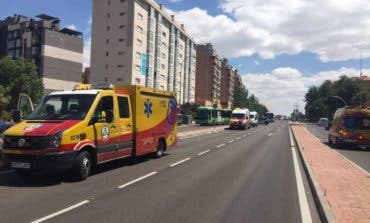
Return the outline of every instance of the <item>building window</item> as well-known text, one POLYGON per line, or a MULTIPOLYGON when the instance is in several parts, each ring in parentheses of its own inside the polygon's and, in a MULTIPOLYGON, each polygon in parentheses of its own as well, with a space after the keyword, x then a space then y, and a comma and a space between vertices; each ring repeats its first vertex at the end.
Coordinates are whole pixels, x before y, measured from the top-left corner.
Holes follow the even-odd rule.
POLYGON ((106 29, 108 31, 110 31, 110 26, 107 26, 106 29))
POLYGON ((141 71, 141 66, 140 65, 136 65, 136 71, 140 71, 139 72, 141 71))
POLYGON ((126 0, 120 0, 121 4, 122 3, 126 2, 126 0))
POLYGON ((110 13, 107 13, 107 18, 110 18, 110 13))
POLYGON ((120 25, 119 28, 121 29, 123 29, 127 26, 125 25, 120 25))
POLYGON ((137 46, 142 46, 142 40, 138 39, 137 40, 137 46))
POLYGON ((138 18, 139 20, 143 20, 143 15, 140 13, 138 13, 138 18))
POLYGON ((13 31, 13 38, 17 38, 18 36, 18 32, 17 31, 13 31))
POLYGON ((116 67, 118 68, 124 68, 124 65, 121 65, 121 64, 116 67))
POLYGON ((138 86, 140 83, 140 78, 135 78, 135 82, 138 86))
POLYGON ((136 59, 141 59, 141 53, 140 52, 136 52, 136 59))
POLYGON ((126 52, 123 51, 120 51, 119 50, 118 55, 122 55, 126 52))
POLYGON ((164 32, 162 32, 162 36, 165 37, 166 37, 166 33, 164 32))
POLYGON ((105 69, 109 69, 107 68, 109 67, 107 63, 105 66, 105 69))
POLYGON ((161 69, 164 70, 165 68, 165 64, 161 64, 161 69))
POLYGON ((165 42, 162 42, 162 46, 165 47, 167 46, 165 42))
POLYGON ((126 15, 126 12, 122 12, 121 11, 120 16, 122 16, 126 15))
POLYGON ((21 53, 19 48, 15 50, 15 56, 16 58, 20 57, 20 53, 21 53))
POLYGON ((123 81, 123 78, 119 77, 118 76, 117 81, 123 81))
POLYGON ((162 53, 161 56, 162 59, 165 59, 166 58, 166 54, 164 53, 162 53))
POLYGON ((32 56, 36 55, 38 51, 38 47, 37 46, 33 46, 31 49, 32 56))
POLYGON ((108 3, 109 6, 111 3, 111 2, 112 1, 108 0, 107 4, 108 3))
POLYGON ((106 56, 109 56, 109 52, 107 50, 106 52, 106 56))
POLYGON ((178 55, 180 56, 178 57, 183 58, 183 55, 181 54, 178 55))
POLYGON ((10 32, 12 31, 8 32, 8 39, 11 39, 12 37, 12 32, 10 32))
POLYGON ((124 38, 120 38, 119 41, 119 42, 123 42, 124 40, 124 38))
POLYGON ((139 33, 143 33, 143 28, 138 25, 136 28, 136 31, 139 33))

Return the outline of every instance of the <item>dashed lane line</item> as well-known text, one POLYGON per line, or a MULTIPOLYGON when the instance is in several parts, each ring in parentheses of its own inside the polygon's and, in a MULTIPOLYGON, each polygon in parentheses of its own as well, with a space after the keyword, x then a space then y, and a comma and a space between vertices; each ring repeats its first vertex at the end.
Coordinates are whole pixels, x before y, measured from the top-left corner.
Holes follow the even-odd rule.
POLYGON ((200 155, 198 156, 203 155, 207 153, 211 151, 210 150, 206 150, 204 151, 199 153, 196 155, 200 155))
POLYGON ((177 162, 170 165, 170 167, 173 167, 185 162, 191 159, 189 156, 188 158, 186 158, 177 162))
POLYGON ((216 147, 216 148, 220 148, 224 146, 225 146, 225 144, 221 144, 217 146, 216 147))
POLYGON ((149 177, 154 175, 158 173, 156 172, 152 172, 148 174, 138 178, 122 185, 117 188, 121 189, 124 188, 137 182, 149 177))
POLYGON ((234 139, 229 141, 228 142, 228 143, 232 143, 236 141, 234 139))
POLYGON ((40 223, 50 219, 67 212, 77 208, 86 204, 90 202, 89 200, 85 200, 83 201, 78 203, 74 205, 68 207, 59 211, 53 213, 44 217, 37 219, 31 222, 32 223, 40 223))

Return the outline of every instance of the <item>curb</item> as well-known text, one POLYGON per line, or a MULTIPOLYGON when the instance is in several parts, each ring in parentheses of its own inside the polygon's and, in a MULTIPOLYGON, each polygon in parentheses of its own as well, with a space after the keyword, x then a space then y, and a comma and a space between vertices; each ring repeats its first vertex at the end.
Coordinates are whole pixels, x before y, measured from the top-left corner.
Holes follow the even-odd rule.
MULTIPOLYGON (((209 130, 208 128, 208 130, 201 133, 196 133, 183 136, 179 136, 176 138, 181 139, 185 139, 194 137, 203 135, 210 134, 222 131, 226 130, 225 129, 215 130, 216 129, 209 130)), ((186 130, 185 132, 187 132, 186 130)), ((189 132, 191 132, 190 130, 189 132)))
POLYGON ((330 205, 325 196, 325 192, 321 187, 318 181, 314 175, 312 170, 307 160, 303 151, 304 148, 301 147, 298 142, 294 133, 294 132, 291 127, 292 124, 290 124, 290 131, 292 132, 293 138, 297 147, 298 153, 299 151, 299 156, 301 159, 303 168, 308 179, 308 182, 313 195, 313 198, 317 208, 319 217, 322 222, 335 223, 336 219, 330 205))

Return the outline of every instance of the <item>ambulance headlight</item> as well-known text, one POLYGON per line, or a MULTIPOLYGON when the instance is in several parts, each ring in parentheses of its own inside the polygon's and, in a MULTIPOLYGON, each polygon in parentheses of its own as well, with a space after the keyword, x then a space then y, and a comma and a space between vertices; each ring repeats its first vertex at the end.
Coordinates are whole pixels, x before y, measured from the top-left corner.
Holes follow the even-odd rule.
POLYGON ((51 147, 54 148, 58 148, 60 147, 63 133, 63 131, 59 132, 53 135, 51 139, 51 147))

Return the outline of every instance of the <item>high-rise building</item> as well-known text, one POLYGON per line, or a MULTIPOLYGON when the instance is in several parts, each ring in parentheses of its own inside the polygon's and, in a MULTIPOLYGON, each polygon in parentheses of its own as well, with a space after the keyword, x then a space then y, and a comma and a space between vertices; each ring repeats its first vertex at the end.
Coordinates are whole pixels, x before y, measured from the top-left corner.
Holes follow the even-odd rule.
POLYGON ((233 105, 234 83, 235 81, 235 75, 239 72, 231 66, 226 58, 225 57, 222 61, 221 74, 221 94, 220 92, 221 104, 222 108, 229 109, 231 109, 233 105))
POLYGON ((76 83, 81 81, 81 77, 83 57, 83 40, 82 33, 66 28, 60 29, 60 19, 45 14, 41 14, 34 19, 19 15, 8 17, 4 20, 0 20, 0 57, 7 56, 14 58, 24 57, 27 60, 34 60, 38 68, 38 72, 43 81, 45 89, 44 94, 51 92, 49 91, 71 89, 76 83))
POLYGON ((222 64, 221 60, 213 48, 212 44, 209 43, 204 45, 198 45, 197 48, 196 82, 196 92, 195 100, 196 104, 208 106, 214 106, 221 107, 221 102, 220 98, 221 94, 221 70, 222 64))
POLYGON ((136 84, 176 92, 179 103, 190 102, 194 102, 195 94, 195 82, 196 50, 195 43, 191 36, 186 32, 183 25, 177 23, 174 16, 167 13, 162 5, 157 4, 154 0, 93 0, 92 33, 91 66, 91 82, 107 82, 115 84, 127 85, 136 84))

